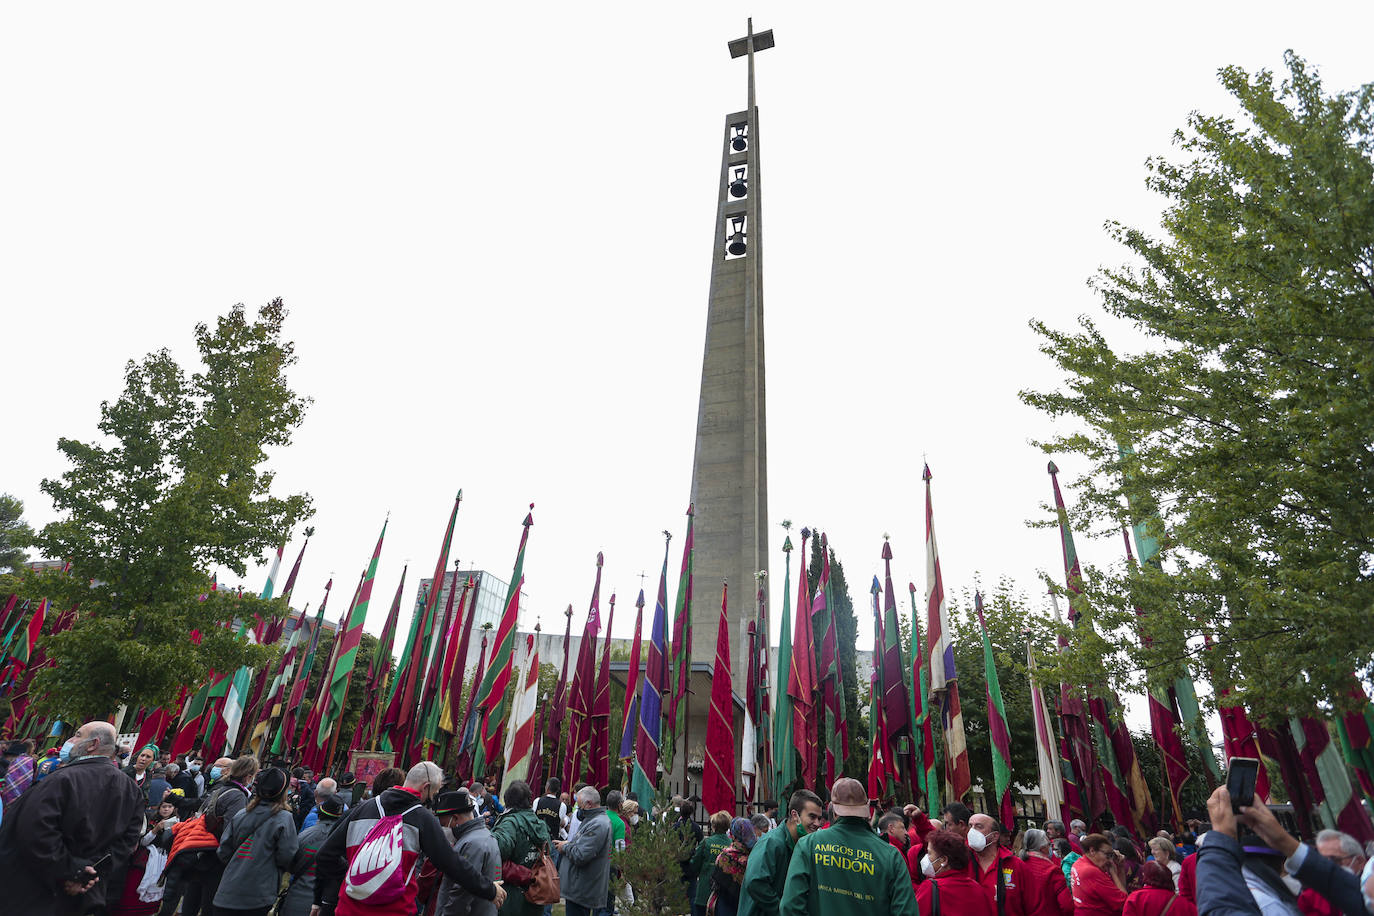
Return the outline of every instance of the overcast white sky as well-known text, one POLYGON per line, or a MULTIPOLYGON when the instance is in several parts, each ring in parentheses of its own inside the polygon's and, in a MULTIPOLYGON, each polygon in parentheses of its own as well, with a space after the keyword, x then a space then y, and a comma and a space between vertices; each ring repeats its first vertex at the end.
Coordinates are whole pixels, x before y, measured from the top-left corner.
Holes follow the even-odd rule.
MULTIPOLYGON (((101 399, 118 396, 124 362, 165 345, 189 360, 193 327, 234 305, 285 297, 301 362, 291 380, 316 401, 291 448, 274 458, 280 490, 309 490, 318 510, 297 596, 315 605, 331 572, 347 595, 391 511, 369 630, 378 631, 403 562, 428 576, 455 489, 465 489, 453 555, 507 578, 528 502, 535 502, 523 624, 557 628, 570 601, 582 625, 598 549, 606 553, 605 588, 621 593, 615 633, 629 636, 641 570, 652 602, 665 526, 674 532, 674 577, 688 501, 723 115, 745 106, 745 67, 725 50, 750 15, 778 41, 759 61, 774 605, 780 608, 783 518, 829 531, 861 609, 887 531, 903 598, 908 578, 924 588, 921 453, 930 459, 945 580, 951 590, 1007 573, 1038 597, 1037 571, 1061 569, 1057 535, 1025 527, 1049 495, 1046 460, 1028 441, 1051 432, 1049 421, 1017 402, 1017 390, 1056 382, 1026 323, 1034 315, 1061 327, 1095 306, 1084 280, 1125 256, 1103 233, 1106 219, 1152 228, 1164 203, 1143 188, 1145 158, 1166 152, 1190 110, 1232 111, 1214 75, 1225 64, 1279 69, 1290 46, 1319 68, 1331 91, 1369 81, 1370 3, 1193 3, 1134 4, 464 4, 8 5, 0 23, 4 191, 0 214, 0 290, 12 417, 0 488, 23 498, 35 525, 53 518, 39 480, 61 473, 57 437, 92 438, 101 399)), ((1088 562, 1116 561, 1121 540, 1078 540, 1088 562)))

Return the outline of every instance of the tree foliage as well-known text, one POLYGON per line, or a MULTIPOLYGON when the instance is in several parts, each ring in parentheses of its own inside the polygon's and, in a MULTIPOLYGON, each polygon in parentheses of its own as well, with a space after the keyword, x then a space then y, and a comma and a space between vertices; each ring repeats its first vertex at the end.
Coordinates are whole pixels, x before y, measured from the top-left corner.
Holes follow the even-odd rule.
POLYGON ((1073 331, 1032 323, 1044 351, 1066 374, 1062 390, 1022 392, 1023 400, 1075 428, 1039 443, 1048 453, 1077 456, 1075 522, 1101 532, 1137 524, 1161 545, 1164 564, 1092 570, 1081 601, 1105 643, 1066 656, 1071 666, 1105 653, 1117 677, 1169 679, 1186 667, 1198 675, 1203 633, 1217 640, 1206 662, 1211 674, 1238 687, 1232 697, 1268 722, 1344 699, 1350 676, 1374 674, 1374 631, 1367 625, 1374 598, 1374 445, 1374 119, 1374 84, 1330 96, 1303 60, 1289 52, 1286 78, 1225 67, 1219 79, 1240 105, 1241 118, 1194 113, 1175 139, 1185 161, 1151 160, 1146 184, 1168 200, 1161 237, 1113 223, 1108 230, 1134 258, 1130 265, 1102 270, 1091 283, 1111 324, 1131 326, 1149 341, 1139 352, 1128 352, 1089 316, 1073 331))
POLYGON ((23 519, 24 505, 22 501, 8 494, 0 493, 0 572, 13 572, 18 570, 27 559, 27 552, 23 549, 33 543, 34 532, 23 519))
POLYGON ((308 495, 273 496, 273 473, 266 468, 268 448, 288 446, 309 402, 290 389, 284 373, 295 361, 293 344, 281 338, 286 311, 279 298, 260 309, 254 321, 238 304, 212 326, 196 325, 195 338, 201 366, 189 376, 165 348, 125 367, 125 391, 114 401, 101 402, 98 441, 59 440, 58 448, 71 465, 59 478, 44 480, 42 485, 61 517, 44 527, 36 542, 47 556, 71 561, 70 576, 29 576, 21 588, 33 597, 49 596, 57 608, 79 607, 79 617, 71 629, 46 640, 46 651, 57 663, 36 676, 35 693, 49 711, 75 721, 110 714, 122 704, 154 706, 170 702, 182 685, 200 682, 208 671, 262 663, 270 651, 241 643, 225 625, 235 618, 284 613, 281 604, 210 590, 211 571, 221 566, 243 576, 249 562, 279 545, 293 527, 311 513, 308 495))

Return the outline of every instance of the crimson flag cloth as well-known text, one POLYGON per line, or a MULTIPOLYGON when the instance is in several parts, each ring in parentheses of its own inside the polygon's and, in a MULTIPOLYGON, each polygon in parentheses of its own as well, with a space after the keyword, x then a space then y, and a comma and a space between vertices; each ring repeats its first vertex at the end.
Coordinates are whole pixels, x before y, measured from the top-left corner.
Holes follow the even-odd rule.
POLYGON ((671 533, 665 531, 665 549, 651 630, 650 644, 640 703, 640 711, 636 733, 635 755, 631 785, 646 808, 651 808, 657 795, 660 743, 663 724, 663 698, 668 688, 666 581, 671 533))
POLYGON ((274 753, 289 753, 295 746, 295 734, 301 705, 307 690, 309 676, 313 666, 332 584, 332 577, 326 583, 324 597, 314 619, 309 645, 303 657, 300 670, 296 675, 289 699, 283 714, 281 725, 272 745, 274 753))
POLYGON ((548 771, 551 776, 561 773, 558 763, 563 723, 567 720, 569 695, 570 643, 571 621, 573 614, 573 605, 569 604, 565 612, 565 634, 563 640, 563 660, 559 672, 559 679, 552 699, 551 714, 546 716, 543 752, 553 757, 548 771))
MULTIPOLYGON (((912 734, 911 703, 906 681, 906 666, 902 651, 899 620, 891 569, 892 553, 890 544, 885 538, 881 555, 884 562, 884 598, 882 622, 883 639, 879 647, 881 653, 883 717, 887 735, 889 752, 895 753, 894 748, 902 738, 910 738, 912 734)), ((890 756, 886 761, 896 778, 896 756, 890 756)))
POLYGON ((595 650, 597 637, 600 629, 599 596, 604 555, 599 552, 597 556, 595 582, 587 620, 580 646, 577 666, 572 683, 570 702, 570 747, 565 764, 563 784, 571 787, 581 775, 583 758, 590 739, 592 706, 594 698, 596 671, 595 650))
POLYGON ((614 592, 610 597, 605 635, 602 641, 602 655, 594 691, 588 753, 589 759, 590 782, 596 786, 606 786, 609 781, 610 669, 612 633, 616 596, 614 592))
POLYGON ((801 530, 802 542, 797 603, 787 692, 793 703, 793 742, 801 761, 802 786, 814 790, 818 785, 818 719, 816 705, 817 675, 815 663, 816 647, 811 616, 811 600, 806 545, 811 533, 807 527, 801 530))
MULTIPOLYGON (((646 601, 642 587, 636 601, 637 611, 622 713, 622 737, 618 757, 623 761, 628 761, 633 754, 637 724, 635 715, 636 711, 636 695, 641 672, 641 646, 643 609, 646 601)), ((623 767, 623 783, 629 785, 631 774, 630 767, 623 767)))
POLYGON ((848 728, 845 710, 841 664, 838 651, 838 636, 835 615, 831 609, 829 548, 826 536, 822 534, 820 538, 821 572, 812 606, 813 628, 819 627, 822 631, 819 673, 821 679, 822 707, 825 720, 825 781, 830 786, 842 774, 844 762, 848 755, 848 728))
POLYGON ((722 600, 712 681, 711 702, 707 725, 704 767, 702 781, 702 798, 706 811, 721 811, 734 812, 736 807, 735 776, 736 770, 733 711, 733 697, 730 662, 731 651, 728 620, 728 586, 722 585, 722 600))
POLYGON ((488 633, 484 630, 479 649, 479 657, 475 668, 458 743, 459 748, 455 772, 459 783, 466 783, 473 775, 474 754, 478 740, 478 711, 473 708, 478 687, 485 675, 485 663, 488 644, 488 633))

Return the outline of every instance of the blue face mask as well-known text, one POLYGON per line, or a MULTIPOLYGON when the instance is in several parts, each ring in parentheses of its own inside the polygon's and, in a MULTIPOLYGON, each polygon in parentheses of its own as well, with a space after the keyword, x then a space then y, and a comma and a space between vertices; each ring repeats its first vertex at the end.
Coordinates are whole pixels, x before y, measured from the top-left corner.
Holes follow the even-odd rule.
POLYGON ((60 763, 64 764, 68 762, 75 747, 75 738, 70 738, 60 747, 58 758, 60 763))
POLYGON ((217 766, 211 766, 210 775, 211 780, 218 780, 222 773, 222 768, 217 766))

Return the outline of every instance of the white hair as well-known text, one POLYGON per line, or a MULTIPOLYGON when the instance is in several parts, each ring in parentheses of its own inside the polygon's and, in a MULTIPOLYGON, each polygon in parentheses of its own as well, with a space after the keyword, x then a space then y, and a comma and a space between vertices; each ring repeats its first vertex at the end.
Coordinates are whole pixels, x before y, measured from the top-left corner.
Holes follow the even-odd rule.
POLYGON ((1339 842, 1342 855, 1364 857, 1364 849, 1353 836, 1337 830, 1324 829, 1316 834, 1315 841, 1318 845, 1334 840, 1339 842))
POLYGON ((98 720, 83 725, 86 740, 96 740, 96 744, 88 750, 87 754, 113 757, 118 752, 117 741, 117 734, 113 725, 108 722, 98 720))
POLYGON ((412 789, 423 788, 427 783, 437 792, 443 785, 443 775, 439 766, 431 761, 423 761, 414 765, 407 773, 405 780, 405 787, 412 789))
POLYGON ((589 804, 593 806, 600 806, 601 802, 601 796, 599 792, 595 787, 588 785, 577 792, 577 801, 585 804, 589 804))
POLYGON ((338 790, 337 780, 326 776, 317 782, 315 790, 315 794, 319 797, 326 797, 332 795, 337 794, 338 790))

